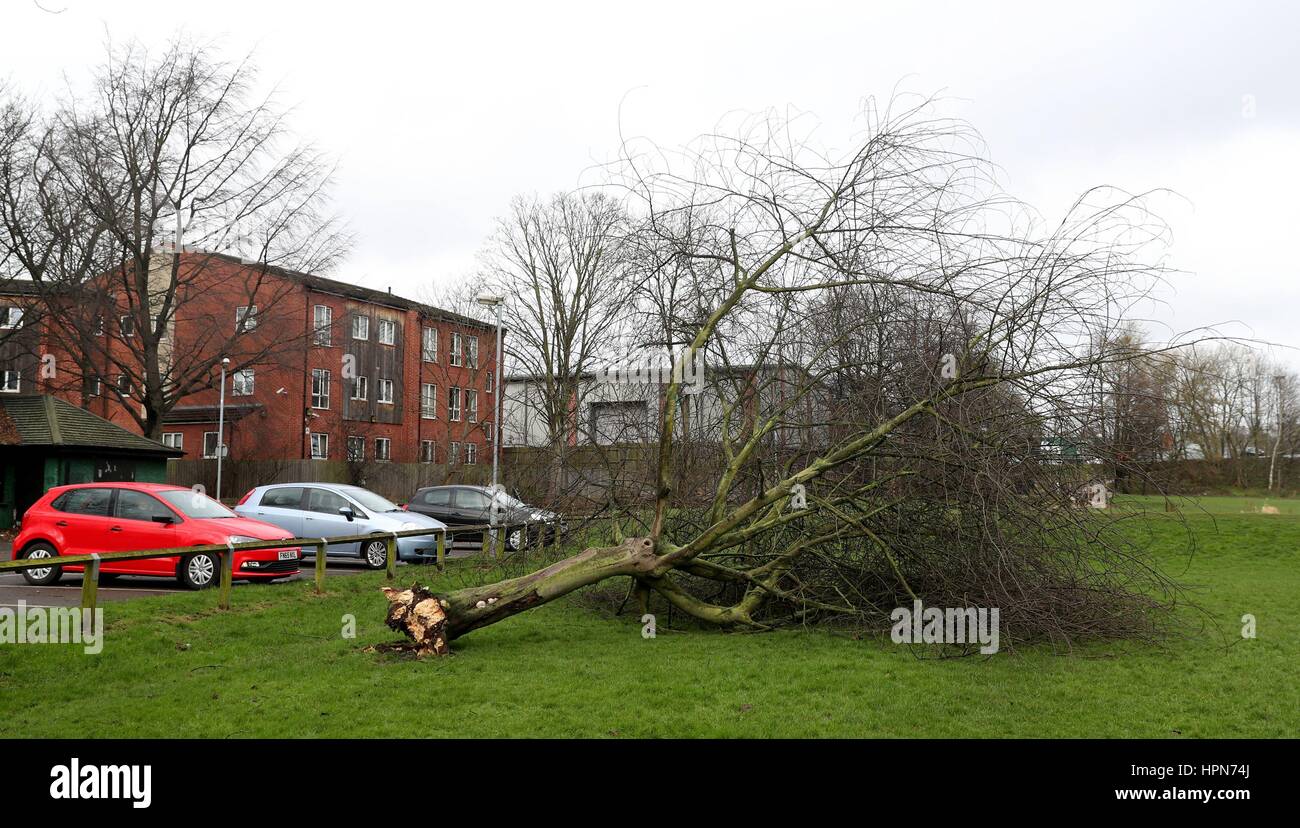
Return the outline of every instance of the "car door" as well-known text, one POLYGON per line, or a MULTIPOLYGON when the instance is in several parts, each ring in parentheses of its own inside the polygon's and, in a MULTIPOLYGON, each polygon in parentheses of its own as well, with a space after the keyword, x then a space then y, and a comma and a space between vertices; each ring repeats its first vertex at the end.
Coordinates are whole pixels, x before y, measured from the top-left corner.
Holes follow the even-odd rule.
POLYGON ((256 506, 246 512, 247 516, 275 525, 291 533, 296 537, 304 536, 305 529, 304 525, 306 514, 304 510, 305 486, 274 486, 263 490, 256 506))
MULTIPOLYGON (((100 553, 109 551, 107 547, 114 489, 107 487, 86 487, 71 490, 55 500, 52 505, 60 514, 55 519, 55 524, 63 533, 64 543, 59 552, 65 555, 100 553)), ((80 567, 69 567, 70 571, 80 571, 80 567)))
MULTIPOLYGON (((306 487, 303 537, 328 538, 364 534, 368 528, 365 522, 368 517, 360 508, 341 495, 328 489, 316 487, 306 487), (343 507, 351 508, 357 515, 352 522, 338 512, 343 507)), ((331 544, 327 549, 327 554, 359 554, 359 543, 331 544)))
POLYGON ((488 508, 491 502, 490 497, 481 490, 463 487, 456 487, 453 494, 452 503, 451 521, 443 521, 456 525, 465 525, 486 524, 488 520, 488 508))
MULTIPOLYGON (((177 539, 182 536, 180 518, 158 499, 145 492, 129 489, 117 489, 114 500, 113 517, 108 526, 108 541, 112 551, 133 551, 169 548, 185 545, 177 539), (163 523, 155 521, 154 517, 164 517, 173 522, 163 523)), ((175 574, 178 555, 156 558, 122 561, 111 566, 104 564, 102 572, 128 572, 169 576, 175 574)))

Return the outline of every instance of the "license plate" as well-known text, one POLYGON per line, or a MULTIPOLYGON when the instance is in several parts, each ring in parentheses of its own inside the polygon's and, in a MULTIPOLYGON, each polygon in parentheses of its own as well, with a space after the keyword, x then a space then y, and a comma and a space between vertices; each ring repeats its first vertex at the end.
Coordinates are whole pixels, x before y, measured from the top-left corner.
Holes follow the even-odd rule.
POLYGON ((298 552, 293 550, 278 550, 278 558, 280 561, 293 560, 297 560, 298 552))

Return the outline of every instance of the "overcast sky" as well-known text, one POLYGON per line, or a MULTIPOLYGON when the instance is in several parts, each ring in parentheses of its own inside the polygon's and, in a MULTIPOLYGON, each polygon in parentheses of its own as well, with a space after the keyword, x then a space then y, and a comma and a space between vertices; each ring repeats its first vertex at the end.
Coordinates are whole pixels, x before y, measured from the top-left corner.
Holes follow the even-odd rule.
MULTIPOLYGON (((1034 3, 720 2, 477 3, 311 2, 41 0, 45 13, 31 0, 1 0, 0 74, 29 93, 56 92, 100 60, 107 36, 161 44, 179 31, 218 45, 233 58, 251 50, 264 75, 295 108, 294 129, 340 161, 336 206, 358 237, 357 248, 335 277, 411 295, 469 274, 480 246, 514 193, 571 189, 593 164, 612 158, 622 131, 674 146, 708 130, 729 112, 793 107, 816 115, 825 144, 845 147, 865 96, 888 97, 894 87, 946 96, 941 113, 967 119, 983 134, 1006 189, 1053 219, 1085 188, 1104 183, 1135 191, 1166 187, 1179 194, 1152 203, 1174 232, 1167 263, 1188 273, 1175 279, 1158 317, 1177 330, 1236 320, 1223 331, 1300 347, 1300 262, 1285 251, 1300 222, 1300 17, 1297 3, 1034 3)), ((1300 368, 1300 350, 1284 357, 1300 368)))

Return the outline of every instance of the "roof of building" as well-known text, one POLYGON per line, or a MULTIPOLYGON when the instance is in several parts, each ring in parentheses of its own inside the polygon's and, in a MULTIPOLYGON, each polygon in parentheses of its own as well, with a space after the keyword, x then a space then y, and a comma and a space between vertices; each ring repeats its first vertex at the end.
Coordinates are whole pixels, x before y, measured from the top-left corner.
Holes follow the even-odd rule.
MULTIPOLYGON (((405 310, 415 310, 431 318, 484 329, 495 329, 495 324, 450 311, 385 291, 271 265, 265 265, 267 272, 301 283, 310 290, 342 296, 353 299, 405 310)), ((263 266, 259 263, 250 263, 238 257, 216 252, 205 252, 201 255, 238 264, 263 266)))
POLYGON ((16 395, 0 398, 0 445, 84 447, 148 453, 160 455, 181 456, 183 452, 139 435, 51 395, 16 395))

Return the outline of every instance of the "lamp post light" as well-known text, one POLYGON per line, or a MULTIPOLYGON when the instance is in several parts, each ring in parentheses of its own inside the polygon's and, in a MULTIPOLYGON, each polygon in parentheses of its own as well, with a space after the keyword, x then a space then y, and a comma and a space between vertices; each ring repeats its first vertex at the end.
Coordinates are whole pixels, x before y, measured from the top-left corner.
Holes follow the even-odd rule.
POLYGON ((493 501, 492 507, 489 511, 489 523, 493 528, 492 534, 495 540, 495 529, 498 510, 497 487, 498 483, 500 418, 503 408, 501 404, 503 383, 502 370, 502 311, 505 301, 504 297, 484 294, 476 297, 476 302, 482 306, 495 308, 496 337, 495 360, 495 376, 493 384, 494 404, 491 439, 492 443, 492 479, 493 501))
POLYGON ((216 498, 219 502, 221 498, 222 465, 225 448, 224 441, 224 394, 227 371, 230 362, 229 358, 223 358, 221 362, 221 383, 219 395, 219 416, 216 451, 217 457, 216 488, 216 498))

